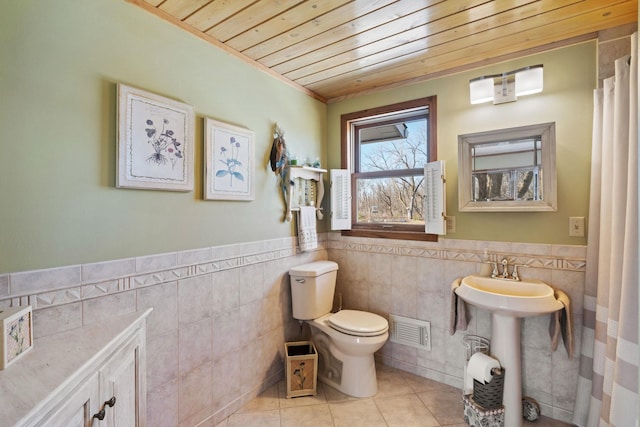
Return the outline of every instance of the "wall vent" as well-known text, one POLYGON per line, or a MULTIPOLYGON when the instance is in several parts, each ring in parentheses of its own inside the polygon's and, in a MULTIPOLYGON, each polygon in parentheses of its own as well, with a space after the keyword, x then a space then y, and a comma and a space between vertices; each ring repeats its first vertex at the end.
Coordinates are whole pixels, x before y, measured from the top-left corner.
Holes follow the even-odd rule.
POLYGON ((425 350, 431 351, 431 345, 430 322, 407 318, 391 314, 389 318, 390 328, 390 341, 401 344, 425 350))

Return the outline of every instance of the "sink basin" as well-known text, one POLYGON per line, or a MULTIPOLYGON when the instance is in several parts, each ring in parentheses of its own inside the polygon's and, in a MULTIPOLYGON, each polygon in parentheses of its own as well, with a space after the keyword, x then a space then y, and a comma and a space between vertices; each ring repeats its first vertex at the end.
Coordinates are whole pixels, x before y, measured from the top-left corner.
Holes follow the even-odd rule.
POLYGON ((563 304, 555 299, 553 288, 541 281, 532 279, 517 281, 473 275, 463 277, 459 287, 455 290, 456 294, 466 302, 480 308, 504 315, 518 317, 531 317, 554 312, 563 308, 563 304))
POLYGON ((554 312, 564 308, 563 304, 555 299, 553 288, 540 280, 524 280, 518 281, 472 275, 462 278, 460 285, 455 290, 456 294, 466 302, 477 307, 485 309, 491 312, 492 323, 491 346, 491 355, 499 360, 506 373, 504 383, 503 403, 505 410, 504 426, 522 427, 522 413, 521 350, 520 346, 521 318, 541 315, 554 312))

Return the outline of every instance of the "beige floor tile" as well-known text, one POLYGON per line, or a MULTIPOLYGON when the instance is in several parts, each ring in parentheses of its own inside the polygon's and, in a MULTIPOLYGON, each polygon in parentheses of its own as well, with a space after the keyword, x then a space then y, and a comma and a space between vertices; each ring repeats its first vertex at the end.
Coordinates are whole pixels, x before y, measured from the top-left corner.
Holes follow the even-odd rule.
POLYGON ((332 387, 325 384, 323 387, 325 397, 328 403, 335 403, 360 400, 358 398, 350 396, 343 393, 332 387))
POLYGON ((523 424, 524 427, 568 427, 572 425, 563 422, 542 416, 538 420, 531 422, 525 420, 523 424))
POLYGON ((305 406, 324 404, 327 403, 324 390, 324 384, 318 383, 316 391, 317 391, 317 395, 307 396, 302 396, 290 398, 286 398, 287 391, 285 381, 278 382, 280 408, 285 408, 305 406))
POLYGON ((464 406, 462 400, 462 395, 461 391, 451 387, 419 393, 418 396, 434 416, 441 425, 447 425, 459 423, 464 423, 464 406))
POLYGON ((401 396, 377 398, 373 399, 386 421, 388 426, 393 427, 432 427, 439 426, 438 422, 427 408, 415 394, 410 394, 401 396))
POLYGON ((269 388, 246 404, 235 413, 253 412, 273 410, 277 410, 280 406, 280 402, 278 388, 278 384, 275 384, 269 388))
POLYGON ((372 399, 361 399, 363 400, 348 401, 337 403, 330 403, 329 406, 335 427, 386 427, 387 425, 381 413, 372 399))
POLYGON ((396 396, 414 393, 412 389, 404 378, 400 375, 398 375, 397 371, 392 368, 384 368, 377 371, 377 375, 378 391, 375 397, 396 396))
MULTIPOLYGON (((390 427, 469 427, 463 421, 463 406, 459 389, 387 366, 379 365, 377 370, 378 382, 378 394, 372 398, 356 398, 348 396, 329 386, 319 382, 317 395, 286 399, 286 384, 283 380, 268 389, 216 427, 390 427)), ((536 422, 524 422, 523 427, 568 427, 568 424, 541 416, 536 422)))
POLYGON ((327 404, 320 404, 322 405, 317 405, 283 408, 280 412, 280 427, 333 427, 334 425, 331 413, 327 404))
POLYGON ((253 412, 241 413, 237 413, 230 416, 227 421, 226 427, 281 427, 280 413, 279 410, 273 410, 269 411, 253 412))
POLYGON ((449 386, 440 382, 409 373, 400 371, 399 375, 404 379, 411 388, 413 392, 417 393, 426 391, 437 390, 449 387, 449 386))

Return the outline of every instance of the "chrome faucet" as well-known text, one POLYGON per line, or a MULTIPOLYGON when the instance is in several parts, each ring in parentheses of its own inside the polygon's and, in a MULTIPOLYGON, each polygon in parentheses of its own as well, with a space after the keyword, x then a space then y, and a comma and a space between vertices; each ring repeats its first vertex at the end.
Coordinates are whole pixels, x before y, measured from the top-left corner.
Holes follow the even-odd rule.
POLYGON ((496 262, 490 262, 493 266, 493 270, 491 276, 493 278, 498 278, 508 280, 520 281, 518 269, 519 265, 514 265, 513 270, 511 276, 509 273, 508 264, 508 260, 504 257, 501 262, 502 266, 502 273, 499 272, 498 267, 496 262))
POLYGON ((502 272, 502 278, 507 279, 509 278, 508 267, 508 262, 506 258, 503 258, 501 262, 503 271, 502 272))

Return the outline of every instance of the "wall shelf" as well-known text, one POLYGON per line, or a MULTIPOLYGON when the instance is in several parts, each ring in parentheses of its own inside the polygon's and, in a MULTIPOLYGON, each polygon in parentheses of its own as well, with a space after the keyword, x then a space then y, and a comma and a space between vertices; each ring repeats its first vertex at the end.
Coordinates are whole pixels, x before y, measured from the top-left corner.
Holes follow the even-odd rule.
POLYGON ((285 216, 286 220, 291 221, 292 217, 292 211, 297 211, 302 206, 316 206, 316 218, 322 221, 323 215, 321 206, 324 195, 324 188, 323 175, 327 170, 313 167, 289 165, 287 168, 286 191, 286 205, 285 216))

